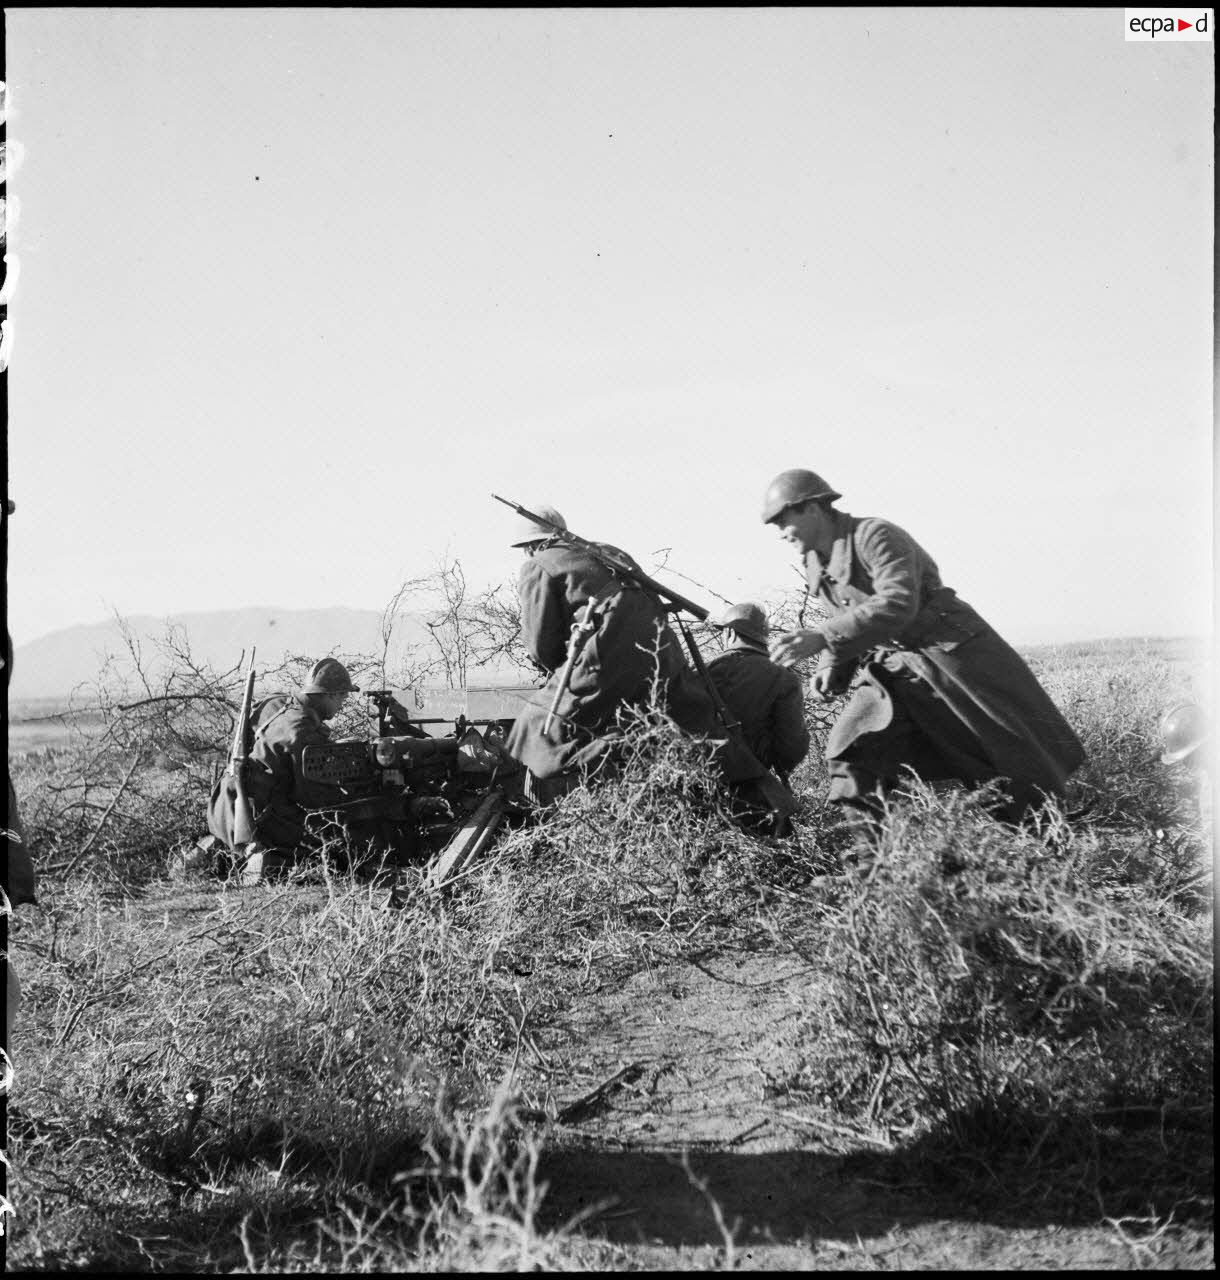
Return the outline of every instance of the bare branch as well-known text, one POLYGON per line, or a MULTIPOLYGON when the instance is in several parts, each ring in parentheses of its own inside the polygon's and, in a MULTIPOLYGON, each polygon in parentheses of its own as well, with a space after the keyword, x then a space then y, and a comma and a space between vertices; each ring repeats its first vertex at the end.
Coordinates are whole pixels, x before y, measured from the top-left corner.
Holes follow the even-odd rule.
POLYGON ((131 761, 130 765, 113 798, 100 819, 93 833, 79 852, 69 863, 65 869, 65 875, 70 874, 88 852, 97 839, 118 802, 129 784, 139 762, 138 754, 131 761))

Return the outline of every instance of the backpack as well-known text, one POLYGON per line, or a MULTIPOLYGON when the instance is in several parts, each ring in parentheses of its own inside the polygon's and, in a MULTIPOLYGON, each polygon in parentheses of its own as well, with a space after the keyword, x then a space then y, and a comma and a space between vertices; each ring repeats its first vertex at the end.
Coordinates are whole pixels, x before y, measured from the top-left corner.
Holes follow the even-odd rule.
POLYGON ((213 788, 209 799, 207 813, 207 824, 210 833, 225 844, 230 851, 235 848, 233 836, 235 808, 236 780, 226 768, 213 788))

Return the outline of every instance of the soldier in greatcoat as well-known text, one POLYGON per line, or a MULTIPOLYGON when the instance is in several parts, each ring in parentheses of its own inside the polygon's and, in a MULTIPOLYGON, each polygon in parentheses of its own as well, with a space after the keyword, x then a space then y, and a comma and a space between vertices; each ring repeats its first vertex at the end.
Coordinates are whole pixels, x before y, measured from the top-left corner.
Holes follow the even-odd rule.
MULTIPOLYGON (((762 778, 767 772, 743 745, 725 739, 710 696, 687 664, 677 638, 667 622, 664 608, 653 594, 617 574, 592 551, 557 540, 553 531, 521 516, 512 543, 526 552, 518 581, 523 645, 533 662, 549 676, 546 685, 533 696, 516 719, 507 744, 510 754, 526 766, 525 794, 542 805, 554 801, 602 765, 618 738, 616 720, 620 708, 647 705, 654 690, 665 712, 685 731, 720 740, 714 757, 727 782, 744 785, 762 778), (574 624, 584 621, 588 628, 555 711, 549 732, 544 733, 548 712, 561 685, 574 624)), ((567 525, 555 509, 543 506, 535 512, 563 530, 567 525)), ((632 563, 625 552, 606 546, 611 559, 632 563)))
POLYGON ((833 504, 842 496, 811 470, 781 472, 767 489, 762 515, 803 557, 808 585, 833 616, 816 626, 786 633, 772 640, 771 657, 785 666, 816 655, 820 658, 810 692, 823 699, 850 689, 853 693, 827 740, 831 799, 876 814, 880 800, 910 769, 927 781, 957 781, 970 786, 1001 778, 1007 797, 997 815, 1015 821, 1046 797, 1062 797, 1068 777, 1085 759, 1080 741, 1023 660, 969 605, 942 583, 934 560, 908 533, 888 521, 837 511, 833 504))
POLYGON ((769 660, 767 642, 768 622, 764 609, 750 602, 731 605, 713 625, 729 632, 732 638, 726 650, 708 663, 708 672, 730 712, 741 726, 747 744, 761 763, 785 779, 806 756, 810 743, 810 734, 805 720, 802 684, 794 672, 769 660))
POLYGON ((345 666, 333 658, 326 658, 316 663, 297 694, 275 696, 262 705, 255 723, 246 783, 255 817, 255 839, 249 846, 241 883, 253 886, 289 869, 299 852, 311 848, 306 829, 307 811, 335 807, 347 798, 337 785, 312 780, 303 775, 304 748, 331 742, 327 721, 338 715, 350 692, 358 692, 345 666))

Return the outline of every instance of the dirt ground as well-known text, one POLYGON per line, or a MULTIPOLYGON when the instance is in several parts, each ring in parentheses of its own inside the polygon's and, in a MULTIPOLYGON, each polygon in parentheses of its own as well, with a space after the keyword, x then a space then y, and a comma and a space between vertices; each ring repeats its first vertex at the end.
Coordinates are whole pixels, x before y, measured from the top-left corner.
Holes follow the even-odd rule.
MULTIPOLYGON (((1136 1222, 1082 1224, 1059 1218, 1054 1205, 1004 1212, 1002 1194, 989 1196, 986 1207, 952 1202, 882 1135, 837 1127, 806 1093, 797 1102, 786 1086, 800 1065, 795 1029, 811 1008, 809 970, 794 956, 759 950, 716 954, 588 987, 557 1021, 534 1028, 518 1069, 526 1101, 551 1099, 558 1118, 538 1129, 545 1145, 539 1176, 548 1186, 539 1226, 558 1227, 577 1220, 597 1266, 610 1270, 663 1269, 920 1270, 1213 1269, 1213 1236, 1204 1228, 1173 1222, 1155 1232, 1136 1222)), ((155 886, 125 908, 126 916, 172 934, 186 931, 218 903, 215 887, 155 886)), ((252 930, 279 899, 222 888, 222 896, 239 895, 238 913, 252 930)), ((305 920, 326 902, 321 887, 303 886, 291 892, 293 913, 305 920)))
POLYGON ((794 959, 753 952, 637 975, 619 987, 597 991, 567 1022, 536 1037, 553 1081, 566 1077, 571 1086, 558 1091, 562 1121, 552 1132, 540 1174, 550 1184, 545 1211, 554 1224, 585 1212, 584 1234, 607 1243, 618 1265, 633 1268, 702 1269, 729 1264, 741 1269, 1210 1269, 1214 1264, 1213 1237, 1205 1231, 1173 1227, 1154 1240, 1117 1226, 1075 1226, 1057 1221, 1052 1205, 1036 1220, 951 1203, 911 1176, 908 1162, 895 1174, 893 1150, 885 1139, 836 1127, 810 1107, 786 1104, 778 1087, 795 1062, 782 1030, 802 1017, 804 967, 794 959))

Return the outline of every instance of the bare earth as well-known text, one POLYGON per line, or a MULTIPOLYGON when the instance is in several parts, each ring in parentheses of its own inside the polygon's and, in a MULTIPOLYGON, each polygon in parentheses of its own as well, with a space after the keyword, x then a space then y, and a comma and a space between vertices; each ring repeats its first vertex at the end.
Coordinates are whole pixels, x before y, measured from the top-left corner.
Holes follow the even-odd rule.
MULTIPOLYGON (((1063 1223, 1050 1203, 1039 1214, 982 1212, 954 1203, 912 1174, 884 1137, 837 1128, 811 1104, 795 1105, 782 1086, 798 1064, 793 1031, 811 1005, 805 988, 809 971, 792 955, 759 951, 720 954, 588 988, 561 1019, 533 1030, 519 1060, 519 1078, 526 1100, 544 1104, 549 1092, 559 1119, 546 1125, 540 1180, 548 1184, 539 1227, 559 1227, 580 1216, 588 1265, 608 1270, 741 1268, 810 1270, 1213 1269, 1213 1236, 1204 1228, 1174 1222, 1151 1238, 1134 1226, 1063 1223)), ((163 933, 187 935, 217 904, 217 889, 158 885, 125 907, 128 921, 147 922, 151 946, 163 933)), ((250 931, 284 905, 280 895, 220 890, 250 931)), ((293 912, 304 919, 325 905, 324 890, 304 885, 290 892, 293 912)), ((30 1190, 19 1160, 12 1174, 20 1225, 30 1190)))
POLYGON ((652 1269, 702 1269, 730 1264, 746 1269, 1211 1269, 1215 1264, 1210 1233, 1183 1227, 1150 1242, 1116 1228, 1067 1226, 1056 1221, 1052 1205, 1038 1222, 982 1216, 938 1198, 918 1183, 895 1183, 884 1140, 833 1128, 812 1111, 768 1100, 768 1086, 792 1064, 781 1029, 801 1017, 803 966, 793 958, 755 952, 635 976, 619 988, 599 990, 566 1024, 536 1038, 554 1080, 567 1078, 559 1106, 588 1097, 602 1082, 612 1082, 553 1132, 540 1174, 548 1181, 547 1214, 552 1223, 595 1209, 583 1231, 614 1247, 608 1265, 652 1269))

